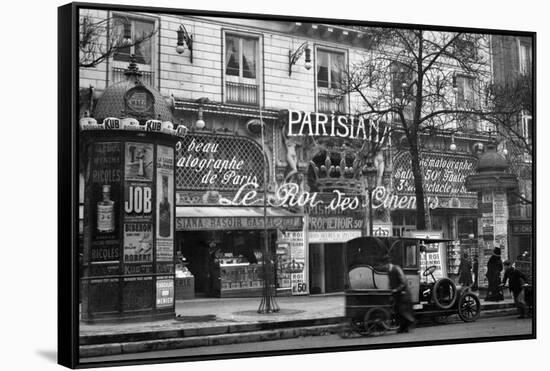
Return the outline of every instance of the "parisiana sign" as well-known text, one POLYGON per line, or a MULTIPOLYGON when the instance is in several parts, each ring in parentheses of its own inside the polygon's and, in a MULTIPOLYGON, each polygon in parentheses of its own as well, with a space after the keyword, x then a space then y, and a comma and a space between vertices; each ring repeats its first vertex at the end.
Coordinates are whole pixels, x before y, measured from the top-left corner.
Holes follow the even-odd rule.
POLYGON ((289 110, 288 114, 287 137, 300 136, 323 136, 362 140, 378 143, 382 143, 387 139, 389 144, 390 136, 390 130, 389 126, 382 124, 379 120, 366 119, 361 116, 358 117, 332 114, 329 115, 317 112, 305 112, 289 110))

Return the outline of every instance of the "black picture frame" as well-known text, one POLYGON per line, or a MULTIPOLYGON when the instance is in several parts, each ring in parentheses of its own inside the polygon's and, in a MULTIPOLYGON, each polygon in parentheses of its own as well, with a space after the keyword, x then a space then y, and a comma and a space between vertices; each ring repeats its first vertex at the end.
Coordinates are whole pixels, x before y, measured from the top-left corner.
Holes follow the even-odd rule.
MULTIPOLYGON (((342 346, 336 343, 325 347, 288 350, 272 349, 266 351, 231 354, 140 359, 115 360, 95 362, 83 362, 79 352, 79 319, 81 315, 79 304, 80 287, 79 234, 79 188, 78 167, 82 154, 81 141, 83 133, 76 124, 82 117, 80 110, 80 73, 78 48, 81 10, 85 9, 134 14, 147 13, 162 22, 162 17, 167 14, 177 17, 220 17, 271 22, 318 23, 344 27, 351 30, 354 26, 432 30, 438 32, 452 32, 481 33, 485 35, 503 35, 530 40, 532 50, 530 67, 531 99, 532 106, 531 119, 531 163, 536 165, 536 142, 536 98, 536 33, 529 32, 373 22, 350 20, 342 20, 208 11, 82 3, 72 3, 59 8, 58 15, 58 41, 59 45, 58 72, 59 77, 58 100, 59 123, 58 128, 59 156, 58 171, 58 233, 59 239, 58 262, 58 347, 59 363, 72 368, 155 363, 266 356, 271 355, 294 354, 371 349, 378 349, 448 344, 526 339, 536 339, 536 309, 533 314, 530 333, 501 336, 480 337, 473 339, 453 339, 433 341, 409 341, 403 344, 361 345, 342 346)), ((536 288, 536 237, 533 232, 536 226, 536 173, 531 168, 531 174, 527 176, 531 182, 531 200, 532 216, 529 222, 517 225, 530 227, 531 261, 532 283, 536 288)), ((307 52, 303 50, 304 56, 298 54, 300 43, 293 40, 288 54, 289 62, 293 56, 303 59, 307 52)), ((266 105, 265 87, 267 78, 262 78, 260 86, 259 100, 261 108, 266 105)), ((183 43, 185 58, 189 57, 190 45, 197 46, 197 39, 188 40, 189 33, 183 43)), ((155 82, 160 85, 163 78, 161 74, 162 53, 158 53, 158 78, 155 82)), ((270 32, 253 27, 247 31, 265 38, 270 32)), ((317 51, 321 48, 305 33, 291 39, 307 39, 317 51)), ((228 103, 226 87, 221 87, 220 98, 221 103, 228 103)), ((288 62, 289 76, 300 66, 288 62)), ((317 97, 310 111, 319 113, 317 97)), ((314 95, 318 96, 320 87, 317 82, 313 85, 314 95)), ((229 27, 237 36, 243 30, 229 27)), ((221 26, 218 38, 223 38, 225 30, 221 26)), ((220 82, 223 86, 226 74, 221 72, 220 82)), ((262 76, 266 76, 267 67, 262 64, 262 76)), ((201 59, 195 51, 195 63, 201 59)), ((176 218, 174 213, 174 235, 176 230, 176 218)), ((243 113, 242 104, 236 104, 243 113)), ((158 49, 165 44, 159 41, 158 49)), ((262 60, 266 53, 262 48, 262 60)), ((264 224, 268 221, 264 213, 264 224)), ((224 59, 221 51, 220 62, 224 59)), ((199 102, 206 105, 211 102, 199 102)), ((286 107, 277 107, 284 111, 286 107)), ((292 118, 288 112, 288 121, 292 118)), ((169 30, 175 34, 177 30, 169 30)), ((260 125, 263 119, 260 115, 260 125)))

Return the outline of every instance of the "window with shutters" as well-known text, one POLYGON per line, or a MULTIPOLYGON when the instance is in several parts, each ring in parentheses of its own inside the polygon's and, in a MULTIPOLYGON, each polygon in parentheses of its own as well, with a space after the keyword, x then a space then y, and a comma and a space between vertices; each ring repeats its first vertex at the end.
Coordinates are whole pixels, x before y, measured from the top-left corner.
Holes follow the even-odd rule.
POLYGON ((318 48, 316 51, 316 71, 317 111, 329 113, 331 112, 340 113, 347 113, 347 95, 342 92, 341 86, 344 76, 346 65, 346 54, 343 52, 336 52, 318 48))
POLYGON ((231 33, 227 31, 224 35, 224 94, 226 103, 230 103, 259 106, 261 97, 261 73, 262 69, 260 57, 261 53, 261 45, 259 36, 231 33))

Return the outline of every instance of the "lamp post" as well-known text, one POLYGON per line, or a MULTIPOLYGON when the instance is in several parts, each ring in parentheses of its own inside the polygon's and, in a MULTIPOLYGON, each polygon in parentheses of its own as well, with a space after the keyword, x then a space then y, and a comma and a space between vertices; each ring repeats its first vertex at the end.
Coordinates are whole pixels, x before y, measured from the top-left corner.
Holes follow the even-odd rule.
MULTIPOLYGON (((370 160, 366 162, 365 166, 363 166, 362 171, 363 176, 365 176, 367 181, 368 204, 369 234, 367 235, 372 236, 373 234, 373 221, 372 194, 375 188, 374 186, 375 180, 376 182, 377 169, 374 165, 374 161, 370 160)), ((363 231, 365 231, 365 222, 364 224, 363 231)), ((365 235, 365 232, 362 233, 365 235)))
MULTIPOLYGON (((263 225, 264 249, 262 254, 263 266, 263 282, 262 299, 257 312, 263 314, 278 313, 280 309, 275 298, 276 294, 274 264, 269 244, 268 229, 267 225, 268 221, 267 214, 267 196, 268 168, 267 163, 264 168, 263 191, 264 191, 263 202, 263 225)), ((262 150, 265 155, 265 142, 264 127, 261 107, 259 113, 260 118, 261 138, 262 150)))

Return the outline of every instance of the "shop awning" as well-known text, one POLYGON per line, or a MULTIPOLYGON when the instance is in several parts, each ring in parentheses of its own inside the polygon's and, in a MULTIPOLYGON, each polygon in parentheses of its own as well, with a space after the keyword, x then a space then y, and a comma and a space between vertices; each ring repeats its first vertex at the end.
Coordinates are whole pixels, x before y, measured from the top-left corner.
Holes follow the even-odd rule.
MULTIPOLYGON (((176 231, 204 230, 245 230, 264 229, 264 208, 260 207, 186 207, 178 206, 176 209, 176 231)), ((294 230, 301 230, 303 227, 303 215, 295 214, 285 210, 271 208, 267 207, 266 211, 267 229, 294 230)))

